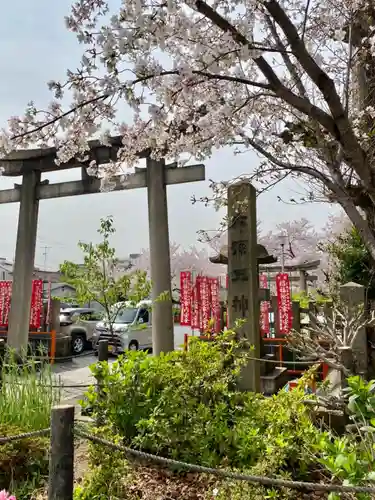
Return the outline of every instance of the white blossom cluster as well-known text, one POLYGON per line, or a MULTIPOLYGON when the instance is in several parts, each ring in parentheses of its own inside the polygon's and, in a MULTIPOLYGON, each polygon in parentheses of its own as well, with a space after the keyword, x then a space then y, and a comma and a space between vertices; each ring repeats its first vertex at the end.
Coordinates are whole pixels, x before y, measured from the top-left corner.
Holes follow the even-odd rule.
MULTIPOLYGON (((100 135, 103 144, 108 144, 109 132, 103 132, 104 127, 114 134, 121 134, 123 146, 118 153, 118 162, 104 167, 90 166, 89 172, 102 178, 102 188, 106 191, 115 188, 113 178, 122 163, 133 166, 139 153, 149 148, 155 157, 166 156, 177 158, 187 152, 198 160, 206 158, 216 149, 228 145, 236 147, 238 152, 251 147, 266 159, 253 177, 260 182, 270 174, 275 181, 285 175, 285 168, 294 175, 308 178, 312 189, 323 184, 326 190, 336 175, 327 159, 327 152, 343 151, 342 158, 353 167, 354 174, 361 178, 360 169, 366 167, 364 142, 369 140, 367 126, 372 126, 355 112, 356 89, 353 74, 356 66, 375 57, 375 28, 371 25, 372 0, 166 0, 121 0, 118 11, 111 11, 106 0, 75 0, 66 21, 67 28, 76 34, 82 46, 82 59, 78 70, 68 70, 66 80, 47 83, 54 97, 47 110, 40 110, 33 101, 28 105, 24 116, 11 118, 0 138, 0 153, 5 154, 14 148, 53 145, 58 149, 58 163, 64 163, 73 157, 86 158, 88 139, 100 135), (124 102, 133 118, 124 123, 118 109, 124 102), (371 20, 363 34, 356 22, 362 15, 371 20), (61 103, 66 94, 72 97, 70 107, 66 110, 61 103)), ((367 117, 373 117, 373 112, 364 111, 367 117)))

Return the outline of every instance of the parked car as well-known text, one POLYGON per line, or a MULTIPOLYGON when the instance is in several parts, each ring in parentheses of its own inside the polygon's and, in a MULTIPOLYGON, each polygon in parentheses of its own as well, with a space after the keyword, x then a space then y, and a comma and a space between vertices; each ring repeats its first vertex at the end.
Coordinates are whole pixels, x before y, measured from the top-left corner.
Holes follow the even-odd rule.
POLYGON ((145 349, 152 349, 152 314, 151 310, 152 300, 144 300, 136 305, 126 302, 120 304, 115 307, 115 312, 111 322, 113 332, 111 332, 109 323, 105 321, 97 323, 93 336, 93 346, 94 352, 97 356, 98 350, 98 344, 100 340, 107 340, 109 352, 116 355, 124 353, 128 349, 132 350, 145 349))
POLYGON ((95 310, 90 308, 78 308, 75 307, 71 308, 60 309, 60 326, 62 333, 69 334, 71 337, 71 348, 73 354, 81 354, 85 348, 92 344, 93 335, 97 323, 102 319, 102 315, 95 310))

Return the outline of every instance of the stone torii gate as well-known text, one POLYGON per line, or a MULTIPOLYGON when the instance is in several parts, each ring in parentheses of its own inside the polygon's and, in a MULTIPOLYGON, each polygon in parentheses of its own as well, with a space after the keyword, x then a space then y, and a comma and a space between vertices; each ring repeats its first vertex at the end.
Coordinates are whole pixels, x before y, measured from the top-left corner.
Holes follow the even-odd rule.
MULTIPOLYGON (((88 153, 84 163, 73 159, 61 166, 56 165, 56 148, 35 149, 15 151, 0 161, 4 176, 22 176, 22 185, 15 185, 13 189, 0 190, 0 204, 20 202, 14 270, 11 307, 9 316, 8 339, 9 345, 18 351, 26 347, 28 342, 29 319, 31 300, 32 276, 34 264, 39 205, 40 200, 96 193, 100 193, 100 180, 87 174, 87 168, 93 159, 99 166, 117 160, 117 153, 122 145, 121 137, 117 136, 110 139, 111 147, 105 146, 98 141, 90 141, 88 153), (48 180, 40 182, 42 173, 52 172, 81 167, 81 180, 50 184, 48 180)), ((158 161, 151 158, 149 149, 137 155, 146 160, 146 169, 139 169, 128 177, 124 186, 120 176, 115 178, 115 191, 128 189, 147 188, 152 291, 152 300, 166 292, 171 296, 171 279, 167 201, 166 186, 176 184, 205 180, 205 168, 202 164, 176 168, 177 164, 166 165, 164 160, 158 161)), ((154 302, 152 332, 154 353, 166 352, 174 349, 172 310, 172 300, 163 300, 154 302)))

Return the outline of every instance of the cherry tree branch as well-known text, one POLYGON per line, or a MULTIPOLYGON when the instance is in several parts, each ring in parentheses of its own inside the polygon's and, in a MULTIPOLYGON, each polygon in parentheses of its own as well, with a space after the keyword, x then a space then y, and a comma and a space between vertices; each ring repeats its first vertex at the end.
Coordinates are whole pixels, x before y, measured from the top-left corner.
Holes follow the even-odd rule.
POLYGON ((288 163, 282 161, 278 158, 269 152, 255 140, 247 136, 244 139, 246 143, 247 143, 262 155, 270 161, 275 165, 279 167, 293 172, 297 172, 305 174, 318 180, 323 183, 326 187, 332 191, 335 191, 335 186, 329 178, 321 172, 313 168, 309 167, 305 165, 300 165, 288 163))
MULTIPOLYGON (((254 57, 254 61, 270 85, 275 94, 287 103, 302 113, 316 120, 335 138, 339 139, 340 135, 335 122, 330 115, 311 103, 308 99, 297 95, 287 88, 281 81, 266 59, 262 56, 254 57)), ((195 6, 197 11, 204 15, 223 31, 231 34, 234 40, 241 45, 251 47, 250 43, 244 35, 240 33, 237 29, 203 0, 195 0, 195 6)))
POLYGON ((295 56, 305 71, 321 92, 329 108, 335 123, 335 134, 334 134, 350 156, 358 174, 367 178, 369 174, 366 167, 366 160, 364 151, 360 146, 351 126, 346 112, 339 96, 336 90, 333 80, 321 68, 312 57, 307 50, 304 42, 300 37, 296 28, 280 5, 276 0, 268 0, 263 4, 271 16, 280 27, 284 33, 287 40, 295 56))
MULTIPOLYGON (((22 133, 11 136, 10 140, 15 140, 40 131, 46 127, 50 126, 62 119, 89 105, 94 104, 99 101, 112 97, 116 92, 120 92, 128 87, 147 82, 147 81, 157 77, 176 75, 181 73, 177 70, 170 70, 155 74, 154 73, 140 77, 123 85, 111 92, 104 93, 82 102, 68 110, 33 128, 22 133)), ((255 81, 240 77, 211 73, 205 71, 193 70, 192 74, 206 78, 210 80, 216 80, 227 81, 246 85, 266 90, 273 90, 270 84, 255 81)))
POLYGON ((284 50, 285 48, 284 44, 283 44, 275 26, 269 16, 266 16, 266 22, 270 30, 278 48, 283 49, 283 52, 280 52, 283 60, 291 76, 295 83, 297 89, 300 95, 307 98, 307 93, 300 76, 297 68, 286 51, 284 50))

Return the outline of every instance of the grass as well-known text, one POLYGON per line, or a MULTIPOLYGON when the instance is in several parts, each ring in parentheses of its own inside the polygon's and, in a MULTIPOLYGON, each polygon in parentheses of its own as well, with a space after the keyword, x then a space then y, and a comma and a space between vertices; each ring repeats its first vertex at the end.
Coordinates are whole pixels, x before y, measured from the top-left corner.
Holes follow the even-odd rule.
MULTIPOLYGON (((50 420, 51 408, 61 400, 61 389, 55 387, 56 381, 50 365, 46 364, 42 365, 30 359, 24 359, 22 363, 18 363, 12 353, 7 353, 5 361, 0 373, 2 382, 0 386, 0 436, 7 436, 50 427, 50 420)), ((48 477, 48 458, 49 436, 45 436, 6 443, 1 446, 0 463, 0 491, 4 488, 16 496, 17 500, 29 500, 35 498, 35 491, 45 488, 48 477)))
POLYGON ((12 426, 15 426, 26 431, 35 430, 49 427, 50 423, 50 415, 52 406, 59 403, 61 399, 61 390, 50 386, 56 383, 50 365, 45 364, 41 367, 36 362, 29 360, 21 364, 17 363, 13 356, 9 355, 2 369, 2 377, 3 383, 0 389, 0 424, 12 426))

